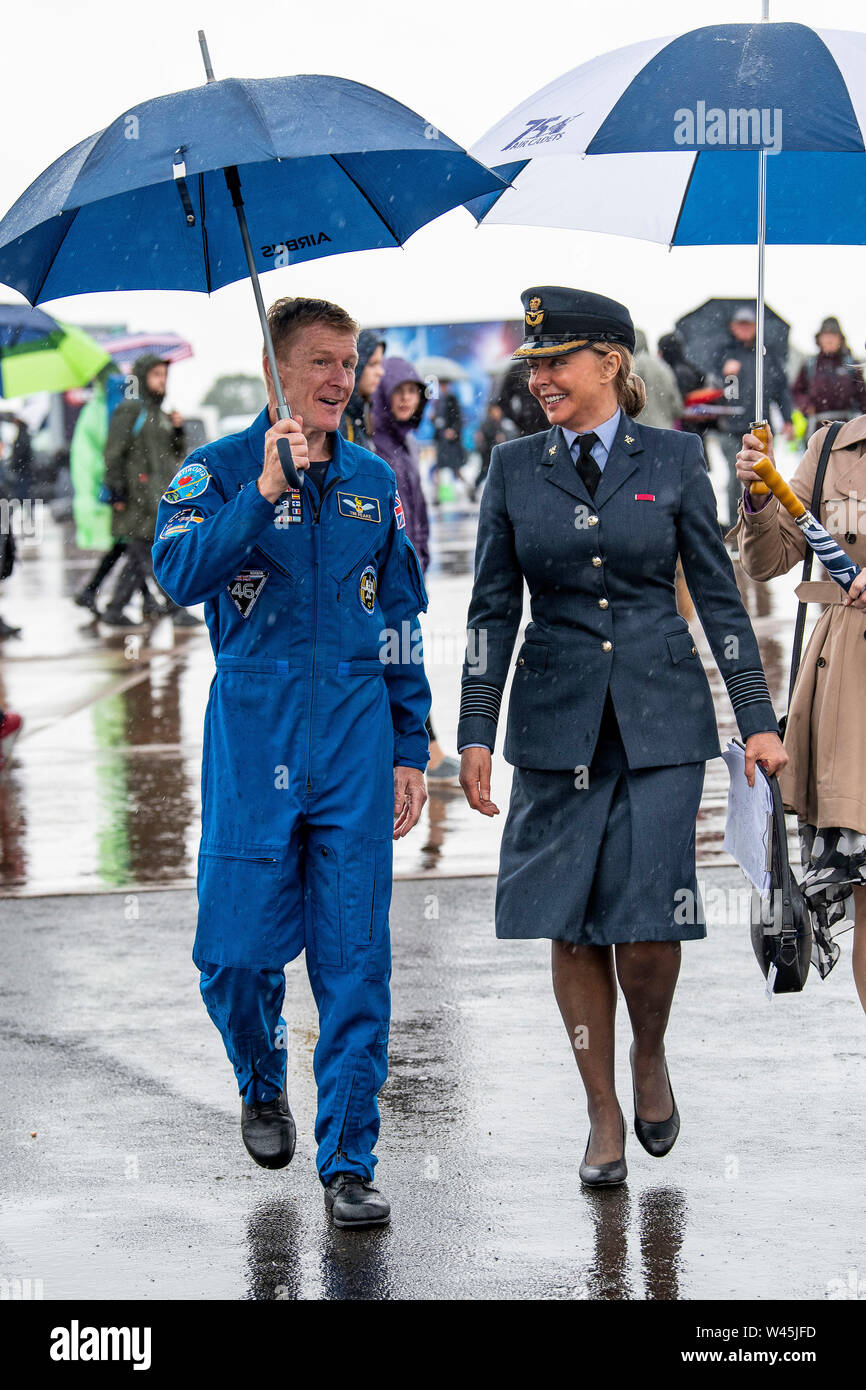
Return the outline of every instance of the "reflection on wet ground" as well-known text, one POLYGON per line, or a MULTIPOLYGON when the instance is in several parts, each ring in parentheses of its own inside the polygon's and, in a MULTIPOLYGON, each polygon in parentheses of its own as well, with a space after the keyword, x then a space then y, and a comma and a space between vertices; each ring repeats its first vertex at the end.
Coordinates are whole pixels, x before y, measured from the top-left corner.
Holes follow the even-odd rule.
MULTIPOLYGON (((199 790, 202 719, 214 663, 205 631, 180 635, 165 621, 141 635, 107 635, 71 601, 94 562, 75 550, 68 526, 56 526, 47 514, 41 542, 23 541, 16 573, 3 587, 1 612, 22 629, 22 638, 0 644, 0 706, 19 711, 27 721, 0 787, 0 892, 16 895, 186 884, 194 879, 199 827, 199 790)), ((477 509, 457 505, 439 508, 432 516, 433 566, 427 578, 431 605, 424 621, 425 659, 433 693, 433 724, 445 750, 454 753, 466 614, 470 590, 477 509)), ((501 832, 510 792, 511 770, 497 752, 492 794, 503 815, 493 821, 471 814, 458 787, 432 791, 419 826, 395 850, 396 876, 496 873, 501 832)), ((736 564, 738 581, 760 643, 771 691, 779 711, 786 707, 789 652, 795 611, 795 573, 765 585, 749 580, 736 564)), ((719 758, 708 765, 697 835, 699 864, 707 866, 729 862, 721 847, 729 777, 719 758)), ((685 591, 680 592, 681 609, 691 621, 714 694, 723 743, 737 731, 727 695, 685 591)))
MULTIPOLYGON (((582 1086, 552 995, 548 942, 495 940, 493 879, 466 877, 395 884, 390 1072, 380 1096, 382 1123, 375 1180, 393 1204, 392 1226, 367 1232, 338 1231, 325 1214, 315 1163, 314 1004, 301 958, 286 969, 287 1087, 298 1129, 297 1152, 288 1170, 258 1169, 241 1145, 237 1088, 222 1043, 201 1002, 190 952, 196 913, 192 890, 20 899, 4 924, 4 975, 0 1001, 0 1063, 4 1077, 4 1123, 0 1132, 0 1277, 42 1279, 45 1299, 393 1300, 397 1299, 692 1300, 827 1300, 862 1268, 863 1020, 847 960, 824 982, 811 977, 804 992, 767 1001, 745 925, 722 917, 705 940, 686 944, 666 1048, 683 1129, 672 1152, 661 1160, 647 1155, 634 1136, 627 1010, 617 1011, 615 1075, 627 1125, 628 1186, 598 1193, 581 1189, 577 1173, 589 1129, 582 1086)), ((736 886, 737 869, 707 871, 720 893, 736 886)))

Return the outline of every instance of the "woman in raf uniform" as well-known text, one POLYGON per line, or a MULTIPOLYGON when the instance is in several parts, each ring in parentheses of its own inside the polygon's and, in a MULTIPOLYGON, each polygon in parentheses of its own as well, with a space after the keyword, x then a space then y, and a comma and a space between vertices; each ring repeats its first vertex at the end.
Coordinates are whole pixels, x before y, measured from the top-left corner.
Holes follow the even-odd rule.
POLYGON ((705 672, 674 595, 677 555, 734 710, 746 750, 746 776, 753 785, 756 760, 773 773, 787 763, 752 629, 721 536, 701 443, 696 435, 639 426, 635 420, 645 401, 642 381, 631 372, 634 331, 628 309, 607 297, 546 285, 523 292, 527 338, 514 355, 529 362, 529 389, 544 408, 551 429, 495 447, 480 513, 458 736, 462 785, 470 805, 484 815, 499 814, 490 797, 490 769, 501 699, 522 614, 524 578, 530 591, 532 618, 517 658, 503 754, 515 767, 510 808, 503 835, 496 904, 498 938, 551 938, 554 991, 586 1091, 590 1132, 579 1176, 586 1186, 611 1186, 626 1180, 625 1123, 614 1085, 614 1016, 620 982, 634 1035, 631 1057, 637 1138, 654 1157, 670 1152, 680 1127, 665 1059, 664 1038, 680 964, 680 941, 705 937, 695 872, 695 830, 706 760, 720 755, 713 703, 705 672))

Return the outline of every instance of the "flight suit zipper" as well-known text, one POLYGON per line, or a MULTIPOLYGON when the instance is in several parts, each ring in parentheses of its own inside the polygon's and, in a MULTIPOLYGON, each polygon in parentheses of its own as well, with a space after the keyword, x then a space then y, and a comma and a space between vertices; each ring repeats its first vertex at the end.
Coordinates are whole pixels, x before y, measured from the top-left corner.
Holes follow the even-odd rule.
POLYGON ((312 726, 314 699, 314 686, 316 667, 316 657, 318 642, 318 601, 320 558, 320 539, 319 522, 321 510, 325 498, 332 489, 337 486, 339 479, 335 479, 323 489, 318 506, 312 509, 312 515, 314 546, 314 636, 311 678, 311 692, 309 713, 308 752, 308 762, 306 788, 307 792, 312 791, 311 774, 312 740, 312 726))
POLYGON ((338 1140, 337 1158, 344 1157, 349 1157, 342 1148, 343 1139, 348 1119, 354 1086, 355 1074, 353 1074, 346 1103, 346 1108, 344 1114, 343 1122, 338 1140))

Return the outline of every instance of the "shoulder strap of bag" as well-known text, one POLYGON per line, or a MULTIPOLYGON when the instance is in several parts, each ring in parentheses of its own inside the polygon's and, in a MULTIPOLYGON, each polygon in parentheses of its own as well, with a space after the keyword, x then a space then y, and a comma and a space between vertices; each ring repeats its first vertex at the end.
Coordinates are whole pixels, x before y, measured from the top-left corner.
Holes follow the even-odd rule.
MULTIPOLYGON (((818 519, 824 480, 830 453, 836 438, 844 422, 837 421, 830 425, 824 440, 818 461, 810 506, 811 513, 818 519)), ((798 606, 795 624, 788 694, 788 705, 790 705, 801 659, 807 604, 801 601, 798 606)), ((811 547, 807 546, 803 564, 802 581, 808 581, 812 571, 813 553, 811 547)))

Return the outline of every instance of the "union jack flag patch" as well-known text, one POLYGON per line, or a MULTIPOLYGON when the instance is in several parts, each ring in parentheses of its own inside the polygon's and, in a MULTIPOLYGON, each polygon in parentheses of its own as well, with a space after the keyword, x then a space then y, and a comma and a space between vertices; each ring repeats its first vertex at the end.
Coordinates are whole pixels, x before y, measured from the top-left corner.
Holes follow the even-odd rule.
POLYGON ((405 529, 405 518, 402 503, 399 494, 396 490, 394 512, 397 528, 400 529, 405 529))

